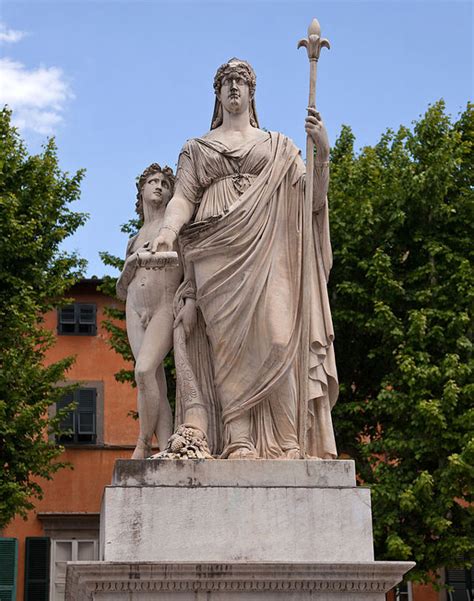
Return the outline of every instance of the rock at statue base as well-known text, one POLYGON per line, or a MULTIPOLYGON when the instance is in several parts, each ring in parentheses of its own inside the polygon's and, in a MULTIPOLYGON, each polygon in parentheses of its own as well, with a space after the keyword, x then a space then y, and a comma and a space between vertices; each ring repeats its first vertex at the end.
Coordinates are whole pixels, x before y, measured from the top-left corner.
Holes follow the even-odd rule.
POLYGON ((407 562, 375 562, 373 554, 370 490, 356 486, 353 461, 277 460, 246 461, 242 460, 131 461, 119 460, 116 464, 112 485, 105 489, 101 518, 101 561, 69 563, 67 578, 67 601, 153 601, 262 601, 266 600, 383 601, 386 591, 393 587, 414 564, 407 562))

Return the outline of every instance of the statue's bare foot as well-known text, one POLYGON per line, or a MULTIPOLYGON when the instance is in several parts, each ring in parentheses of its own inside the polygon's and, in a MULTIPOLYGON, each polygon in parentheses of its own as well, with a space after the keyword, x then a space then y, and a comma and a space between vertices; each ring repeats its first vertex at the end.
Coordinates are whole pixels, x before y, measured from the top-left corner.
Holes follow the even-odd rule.
POLYGON ((140 460, 143 459, 147 459, 151 455, 152 451, 151 445, 146 441, 141 438, 139 438, 135 449, 132 455, 132 459, 136 459, 140 460))
POLYGON ((228 455, 227 459, 231 460, 240 459, 250 459, 248 460, 258 459, 257 453, 255 449, 250 449, 247 447, 240 447, 233 451, 228 455))

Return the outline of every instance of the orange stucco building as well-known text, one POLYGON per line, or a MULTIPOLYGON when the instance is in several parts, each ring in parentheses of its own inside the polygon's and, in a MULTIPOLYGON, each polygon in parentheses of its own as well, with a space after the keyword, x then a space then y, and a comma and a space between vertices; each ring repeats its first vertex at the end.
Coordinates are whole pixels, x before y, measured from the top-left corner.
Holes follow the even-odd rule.
MULTIPOLYGON (((98 559, 99 515, 104 485, 110 484, 115 459, 130 457, 138 434, 138 423, 129 414, 136 409, 135 391, 130 385, 116 382, 114 373, 127 366, 121 357, 110 348, 107 341, 108 334, 102 326, 104 307, 117 303, 97 290, 100 279, 81 280, 68 294, 75 300, 69 311, 53 311, 46 315, 46 327, 58 334, 56 344, 49 352, 47 359, 51 363, 73 354, 77 359, 67 375, 68 380, 81 383, 79 390, 85 390, 85 410, 81 419, 74 420, 73 427, 75 435, 64 441, 65 451, 61 458, 69 462, 73 469, 61 469, 51 481, 41 481, 44 498, 35 503, 35 510, 30 513, 27 520, 16 518, 2 533, 3 537, 17 539, 17 557, 16 600, 64 600, 64 570, 67 559, 98 559), (48 556, 44 566, 38 567, 38 556, 46 552, 48 556)), ((79 402, 74 418, 82 407, 79 402)))
MULTIPOLYGON (((6 550, 9 544, 14 547, 16 583, 11 588, 10 597, 6 588, 3 592, 0 579, 0 601, 64 601, 65 566, 68 560, 85 559, 98 559, 99 515, 103 488, 110 483, 115 460, 130 457, 138 434, 138 424, 129 413, 136 411, 135 391, 130 385, 118 383, 113 375, 124 367, 131 368, 109 346, 107 340, 108 335, 102 325, 105 307, 118 303, 97 290, 100 279, 83 280, 72 289, 69 295, 75 303, 61 310, 50 312, 46 317, 46 327, 57 334, 57 343, 49 352, 48 361, 53 362, 73 354, 77 359, 68 374, 68 380, 81 383, 74 399, 78 404, 67 426, 73 433, 61 441, 66 448, 62 458, 72 464, 72 469, 62 469, 49 481, 41 482, 44 493, 43 499, 36 502, 26 521, 16 518, 1 534, 6 550)), ((456 596, 449 597, 445 592, 438 593, 428 586, 409 586, 387 594, 387 601, 456 601, 469 599, 462 591, 456 596)), ((0 564, 3 557, 0 547, 0 564)))

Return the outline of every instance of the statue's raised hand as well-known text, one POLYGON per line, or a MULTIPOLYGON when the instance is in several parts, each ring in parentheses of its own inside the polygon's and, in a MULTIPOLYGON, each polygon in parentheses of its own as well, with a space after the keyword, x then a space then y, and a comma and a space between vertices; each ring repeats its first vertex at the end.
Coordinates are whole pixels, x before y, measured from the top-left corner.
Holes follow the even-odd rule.
POLYGON ((312 139, 316 147, 316 162, 324 162, 329 160, 329 154, 330 148, 329 141, 326 129, 319 112, 314 108, 308 106, 308 115, 305 121, 305 131, 312 139))
POLYGON ((151 253, 172 251, 177 236, 173 231, 167 228, 162 228, 159 233, 159 234, 153 241, 150 249, 151 253))

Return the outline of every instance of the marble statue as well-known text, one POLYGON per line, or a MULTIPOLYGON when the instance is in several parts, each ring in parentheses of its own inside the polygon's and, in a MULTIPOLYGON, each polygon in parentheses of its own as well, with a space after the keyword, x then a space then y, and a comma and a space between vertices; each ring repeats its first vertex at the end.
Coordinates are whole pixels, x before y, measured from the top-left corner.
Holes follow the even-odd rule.
POLYGON ((163 456, 180 457, 180 444, 195 457, 196 445, 189 444, 191 430, 197 440, 205 440, 212 455, 232 459, 320 457, 335 458, 337 454, 330 411, 338 396, 338 386, 333 344, 333 329, 327 291, 327 282, 332 260, 329 235, 327 195, 329 176, 329 142, 324 124, 317 110, 309 108, 305 128, 315 154, 311 193, 305 195, 305 165, 295 144, 283 134, 260 130, 255 105, 256 76, 248 62, 234 58, 219 68, 214 79, 215 105, 209 133, 186 142, 179 157, 174 195, 166 209, 163 225, 150 250, 159 254, 173 249, 178 239, 184 268, 184 279, 175 296, 175 357, 177 373, 177 431, 163 456))
POLYGON ((150 253, 150 246, 162 227, 166 207, 173 194, 175 179, 170 167, 161 168, 159 164, 154 163, 147 167, 138 180, 136 210, 143 224, 137 235, 129 240, 123 272, 117 282, 117 296, 126 302, 126 322, 128 338, 135 360, 135 377, 138 393, 138 409, 140 429, 139 437, 132 458, 143 459, 151 455, 152 440, 155 434, 160 449, 164 448, 173 431, 172 411, 167 396, 167 389, 163 361, 172 347, 173 331, 173 298, 182 279, 182 268, 174 259, 174 252, 159 256, 150 253))
POLYGON ((385 601, 385 594, 415 563, 374 561, 370 489, 356 486, 355 461, 332 461, 337 455, 331 417, 338 390, 327 282, 331 265, 327 197, 329 174, 329 144, 324 124, 316 108, 317 63, 321 48, 329 46, 315 18, 298 46, 306 48, 309 61, 309 97, 306 123, 306 164, 292 141, 281 133, 263 131, 259 126, 255 103, 256 76, 248 62, 233 58, 219 68, 214 79, 215 105, 209 133, 185 142, 179 158, 173 195, 172 174, 158 168, 145 171, 139 183, 139 202, 143 204, 144 227, 130 245, 118 290, 127 303, 127 326, 136 361, 139 391, 140 439, 133 457, 147 456, 152 434, 157 433, 161 451, 145 461, 116 460, 112 485, 105 487, 101 515, 101 562, 67 562, 66 601, 85 601, 91 598, 118 601, 260 600, 385 601), (171 344, 172 330, 177 382, 175 429, 163 449, 171 424, 160 363, 171 344))

